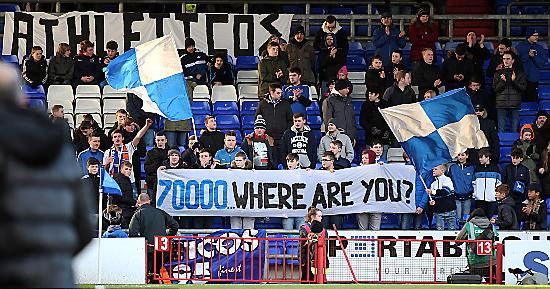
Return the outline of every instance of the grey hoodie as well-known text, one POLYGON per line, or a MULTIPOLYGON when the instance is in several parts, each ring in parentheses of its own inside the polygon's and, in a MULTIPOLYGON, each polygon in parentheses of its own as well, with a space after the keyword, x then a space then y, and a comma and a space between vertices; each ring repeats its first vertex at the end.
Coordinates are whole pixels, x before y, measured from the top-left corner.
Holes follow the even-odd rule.
POLYGON ((340 140, 343 145, 340 155, 348 160, 352 162, 354 158, 354 152, 352 143, 350 137, 345 134, 337 131, 335 136, 331 136, 329 132, 321 138, 317 151, 318 160, 321 161, 322 155, 325 152, 330 150, 330 145, 331 141, 336 140, 340 140))

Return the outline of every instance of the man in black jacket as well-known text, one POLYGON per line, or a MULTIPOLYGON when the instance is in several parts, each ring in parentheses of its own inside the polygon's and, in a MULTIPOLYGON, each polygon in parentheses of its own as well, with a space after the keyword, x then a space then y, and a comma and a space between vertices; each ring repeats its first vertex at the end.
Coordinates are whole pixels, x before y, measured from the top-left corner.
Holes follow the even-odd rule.
MULTIPOLYGON (((152 200, 156 200, 157 175, 157 171, 160 166, 168 159, 167 155, 168 149, 166 146, 167 138, 164 131, 158 131, 155 136, 155 147, 148 151, 145 159, 144 168, 146 175, 147 190, 152 200)), ((155 206, 156 202, 152 205, 155 206)))
POLYGON ((0 287, 36 288, 73 288, 72 259, 92 238, 93 230, 89 214, 92 209, 91 193, 85 190, 80 184, 81 173, 75 164, 74 150, 64 141, 62 131, 41 114, 22 108, 25 102, 19 80, 19 73, 10 65, 0 62, 0 126, 3 136, 0 140, 1 176, 0 194, 2 198, 0 205, 2 234, 0 238, 0 287))
MULTIPOLYGON (((474 109, 480 123, 480 128, 484 133, 488 142, 488 147, 491 153, 491 163, 499 163, 500 159, 500 142, 495 123, 492 119, 488 118, 487 110, 483 106, 478 104, 479 105, 475 105, 474 109)), ((479 163, 478 162, 478 157, 477 150, 470 151, 468 162, 475 164, 479 163)))
POLYGON ((442 68, 440 72, 440 78, 445 86, 445 90, 448 91, 458 88, 465 87, 472 76, 474 72, 474 67, 472 61, 466 58, 466 48, 462 43, 455 48, 454 55, 444 61, 442 68))
POLYGON ((385 145, 390 145, 392 133, 387 123, 382 116, 379 109, 388 108, 388 103, 381 98, 381 90, 372 90, 368 92, 368 100, 362 106, 360 112, 359 122, 365 131, 366 144, 371 144, 376 139, 380 140, 385 145))
POLYGON ((135 199, 133 197, 133 187, 130 178, 131 173, 132 175, 132 164, 127 161, 122 164, 119 174, 118 172, 113 178, 121 189, 122 195, 113 195, 113 203, 122 209, 122 217, 123 215, 122 226, 123 228, 127 228, 134 212, 135 199))
MULTIPOLYGON (((172 236, 176 235, 179 226, 173 217, 161 209, 155 208, 150 205, 151 200, 148 194, 144 193, 141 193, 138 198, 137 203, 138 208, 132 218, 130 224, 129 233, 129 237, 144 237, 149 245, 148 250, 148 272, 153 274, 153 268, 156 268, 155 272, 159 273, 164 261, 161 254, 157 254, 157 261, 154 265, 154 252, 152 248, 155 236, 167 236, 166 229, 169 229, 168 235, 172 236)), ((166 253, 163 257, 167 257, 166 253)))
POLYGON ((264 99, 260 102, 256 112, 256 119, 260 114, 265 121, 266 127, 266 134, 272 137, 274 140, 273 161, 272 159, 273 167, 277 167, 280 162, 281 164, 282 157, 287 155, 281 155, 281 140, 284 132, 292 126, 293 116, 290 102, 286 100, 282 99, 282 89, 280 84, 273 83, 269 85, 269 92, 264 99))
POLYGON ((491 218, 491 223, 499 225, 499 230, 519 230, 519 226, 516 213, 514 207, 514 201, 510 195, 510 189, 508 185, 502 184, 497 187, 495 196, 497 200, 498 204, 497 215, 499 216, 496 218, 491 218))
POLYGON ((438 87, 443 83, 439 77, 440 70, 437 64, 433 62, 434 60, 434 54, 433 50, 429 48, 425 48, 422 52, 423 60, 417 62, 413 65, 412 72, 412 86, 418 86, 419 91, 418 95, 423 96, 427 90, 432 90, 437 91, 437 87, 438 87))
POLYGON ((217 129, 217 125, 216 120, 214 116, 207 116, 204 121, 207 130, 204 130, 199 138, 199 142, 202 147, 210 151, 213 156, 218 150, 223 149, 224 143, 225 134, 217 129))
POLYGON ((544 110, 540 110, 535 117, 537 117, 535 121, 532 125, 533 130, 534 134, 537 153, 541 154, 543 150, 547 147, 550 140, 550 123, 548 120, 549 114, 544 110))

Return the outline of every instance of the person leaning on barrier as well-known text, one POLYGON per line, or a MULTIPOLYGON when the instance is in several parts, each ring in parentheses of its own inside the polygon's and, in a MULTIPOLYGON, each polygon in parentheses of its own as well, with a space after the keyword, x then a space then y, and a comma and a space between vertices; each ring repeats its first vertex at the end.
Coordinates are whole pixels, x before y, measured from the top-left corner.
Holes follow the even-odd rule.
POLYGON ((81 171, 76 167, 74 149, 63 139, 63 131, 57 123, 50 123, 45 115, 23 108, 26 100, 22 94, 19 73, 11 65, 0 63, 0 125, 2 133, 0 140, 0 181, 0 211, 3 215, 0 219, 0 269, 0 287, 35 288, 74 288, 74 282, 72 268, 72 259, 93 237, 93 229, 89 214, 92 202, 90 195, 80 184, 81 171))
MULTIPOLYGON (((456 237, 456 240, 489 240, 493 243, 498 234, 495 228, 486 216, 486 212, 481 208, 476 208, 471 214, 468 220, 456 237)), ((489 277, 491 271, 490 267, 492 266, 493 277, 496 272, 496 251, 493 244, 490 249, 493 251, 491 257, 488 255, 477 255, 477 242, 468 242, 466 245, 468 266, 471 274, 476 274, 485 277, 489 277)))
MULTIPOLYGON (((318 241, 318 238, 322 236, 324 238, 327 236, 326 231, 321 223, 323 215, 322 211, 319 209, 314 207, 310 207, 306 216, 305 215, 306 223, 299 228, 300 246, 301 279, 303 283, 311 283, 315 281, 313 270, 315 263, 315 248, 314 244, 318 241)), ((325 269, 329 267, 328 258, 327 257, 325 269)))

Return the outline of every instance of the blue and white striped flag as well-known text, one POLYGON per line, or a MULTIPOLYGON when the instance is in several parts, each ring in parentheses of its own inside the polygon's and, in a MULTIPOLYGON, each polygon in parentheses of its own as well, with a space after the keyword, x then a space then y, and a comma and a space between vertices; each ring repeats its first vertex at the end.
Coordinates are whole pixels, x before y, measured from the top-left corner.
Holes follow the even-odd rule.
POLYGON ((114 89, 135 94, 143 100, 143 110, 161 115, 171 120, 183 120, 192 118, 191 110, 182 68, 173 35, 166 36, 144 43, 127 51, 110 62, 108 66, 104 69, 107 81, 114 89))
POLYGON ((479 123, 469 96, 464 88, 449 91, 434 98, 417 103, 398 105, 380 110, 383 116, 399 142, 412 161, 417 171, 422 175, 439 165, 449 162, 460 153, 469 148, 476 148, 487 147, 488 143, 479 123))
POLYGON ((119 185, 116 182, 106 171, 103 167, 101 168, 100 169, 100 188, 102 193, 110 195, 117 195, 122 196, 122 192, 119 185))

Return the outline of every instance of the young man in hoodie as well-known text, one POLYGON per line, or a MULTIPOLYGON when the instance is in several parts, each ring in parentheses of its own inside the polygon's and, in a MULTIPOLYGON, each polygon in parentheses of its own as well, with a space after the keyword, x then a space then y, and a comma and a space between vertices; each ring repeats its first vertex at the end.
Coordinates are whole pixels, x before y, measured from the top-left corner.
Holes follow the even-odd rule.
POLYGON ((258 65, 258 72, 259 76, 258 85, 258 95, 260 99, 264 98, 269 91, 269 86, 272 82, 281 85, 287 81, 288 77, 288 69, 287 64, 279 55, 279 44, 275 42, 270 42, 267 47, 267 56, 261 59, 258 65))
POLYGON ((23 80, 24 79, 26 84, 36 89, 40 85, 46 84, 47 79, 47 62, 43 54, 43 49, 39 46, 34 46, 31 51, 31 55, 24 60, 22 66, 23 70, 22 71, 23 80))
POLYGON ((434 216, 436 223, 436 230, 441 231, 446 229, 451 230, 456 230, 456 204, 454 200, 454 187, 450 178, 444 175, 447 166, 443 164, 436 167, 431 171, 435 179, 430 188, 426 190, 431 197, 429 205, 433 207, 434 216))
POLYGON ((495 189, 502 184, 502 178, 499 167, 495 164, 491 164, 491 153, 488 148, 483 148, 478 151, 479 161, 479 165, 477 165, 474 171, 474 178, 473 182, 475 203, 475 208, 482 208, 489 217, 496 213, 497 205, 495 199, 495 189))
MULTIPOLYGON (((158 131, 155 136, 155 146, 151 150, 147 151, 145 159, 144 168, 146 175, 147 191, 151 198, 151 199, 156 200, 157 176, 157 171, 163 164, 168 157, 167 156, 168 149, 166 143, 167 145, 167 137, 163 131, 158 131)), ((156 202, 152 205, 155 206, 156 202)))
POLYGON ((498 127, 498 132, 503 132, 507 131, 514 132, 518 132, 519 115, 519 111, 523 93, 525 92, 526 86, 526 78, 523 72, 514 67, 515 55, 512 51, 507 51, 502 55, 503 63, 503 67, 495 72, 493 79, 493 87, 496 97, 496 103, 498 127), (506 127, 508 123, 511 124, 509 128, 506 127))
POLYGON ((359 121, 360 125, 364 128, 366 143, 372 143, 373 140, 378 139, 382 141, 384 145, 390 145, 391 137, 391 132, 386 122, 378 109, 388 108, 388 102, 381 98, 382 92, 381 90, 368 90, 368 100, 361 106, 359 121))
POLYGON ((204 85, 208 84, 208 68, 207 64, 209 60, 208 56, 204 53, 197 50, 195 46, 195 40, 189 37, 185 39, 185 50, 183 54, 180 58, 181 63, 184 73, 186 79, 196 83, 198 85, 204 85))
POLYGON ((224 148, 217 151, 214 157, 214 162, 221 168, 228 168, 231 164, 235 157, 238 152, 242 152, 241 148, 237 146, 236 141, 236 131, 231 130, 226 132, 224 140, 224 148))
POLYGON ((351 98, 349 95, 351 86, 350 82, 346 80, 338 80, 333 91, 323 103, 323 118, 325 126, 331 118, 338 128, 339 128, 354 141, 355 140, 356 126, 355 114, 351 98))
MULTIPOLYGON (((309 168, 314 169, 316 165, 316 149, 315 138, 310 129, 306 124, 306 116, 300 112, 293 115, 293 121, 294 125, 284 133, 281 148, 281 155, 285 156, 289 153, 294 153, 298 154, 300 161, 300 166, 303 168, 309 168)), ((286 162, 282 165, 286 168, 286 162)))
POLYGON ((380 90, 386 90, 387 77, 391 78, 393 75, 386 75, 381 56, 379 55, 374 55, 371 60, 371 64, 367 71, 366 77, 367 89, 370 91, 375 89, 380 90))
POLYGON ((380 21, 382 25, 373 32, 373 43, 376 48, 376 54, 381 56, 383 62, 387 69, 390 65, 391 61, 393 52, 398 49, 403 49, 406 45, 406 35, 405 31, 400 31, 399 28, 394 25, 393 26, 392 15, 390 12, 384 12, 381 16, 380 21))
POLYGON ((315 51, 313 47, 312 43, 305 38, 305 30, 303 26, 298 26, 294 34, 294 37, 291 39, 286 47, 290 64, 290 67, 296 67, 300 69, 302 73, 301 81, 307 85, 315 85, 315 76, 312 68, 315 67, 315 51))
POLYGON ((282 99, 282 92, 281 85, 276 83, 269 84, 269 92, 264 99, 261 100, 256 111, 256 117, 261 115, 265 121, 266 127, 266 133, 274 139, 273 163, 273 167, 277 167, 279 163, 281 163, 282 156, 281 151, 283 133, 291 127, 293 123, 293 115, 290 102, 282 99))
POLYGON ((511 154, 511 158, 512 162, 505 167, 502 176, 503 178, 502 183, 507 184, 511 191, 510 194, 511 198, 514 202, 514 207, 516 211, 516 215, 519 216, 521 212, 521 203, 526 199, 527 195, 527 188, 531 182, 530 175, 530 170, 524 165, 522 163, 524 156, 523 152, 518 149, 513 149, 511 154))
POLYGON ((538 86, 540 78, 540 71, 547 62, 548 56, 547 50, 541 45, 537 43, 539 39, 539 34, 537 30, 530 27, 529 26, 527 34, 526 41, 519 44, 516 48, 519 58, 521 61, 526 77, 526 87, 524 101, 531 102, 536 102, 538 99, 538 86))
POLYGON ((326 128, 327 132, 321 139, 318 147, 317 152, 318 160, 320 161, 324 152, 330 150, 330 143, 335 140, 339 140, 343 144, 341 150, 341 156, 348 160, 350 162, 352 162, 354 158, 354 154, 353 145, 351 139, 347 135, 340 132, 333 119, 329 120, 326 128))
POLYGON ((252 161, 253 168, 261 170, 264 169, 277 169, 273 167, 273 153, 274 139, 265 133, 266 131, 266 124, 264 119, 259 114, 254 123, 254 132, 246 136, 244 140, 242 145, 242 149, 246 154, 252 161))
POLYGON ((312 102, 309 98, 310 96, 309 86, 301 83, 302 73, 300 69, 301 68, 293 67, 289 69, 289 83, 290 84, 283 86, 283 98, 291 103, 291 106, 293 113, 302 112, 300 113, 306 114, 306 108, 310 106, 312 102))
POLYGON ((473 188, 472 184, 474 177, 474 172, 475 166, 471 165, 467 163, 469 155, 468 150, 458 155, 456 163, 451 164, 448 170, 448 174, 453 184, 455 191, 455 197, 457 218, 461 224, 465 221, 463 217, 470 214, 471 203, 473 194, 473 188))
POLYGON ((93 85, 98 85, 103 80, 104 74, 102 70, 100 57, 94 54, 94 44, 88 40, 84 40, 80 42, 80 54, 74 57, 75 64, 73 80, 73 84, 75 87, 82 84, 93 85))
POLYGON ((510 187, 505 184, 500 184, 496 189, 495 197, 498 203, 497 216, 493 216, 490 220, 492 224, 498 225, 500 230, 519 230, 519 226, 514 206, 514 201, 510 195, 510 187))

